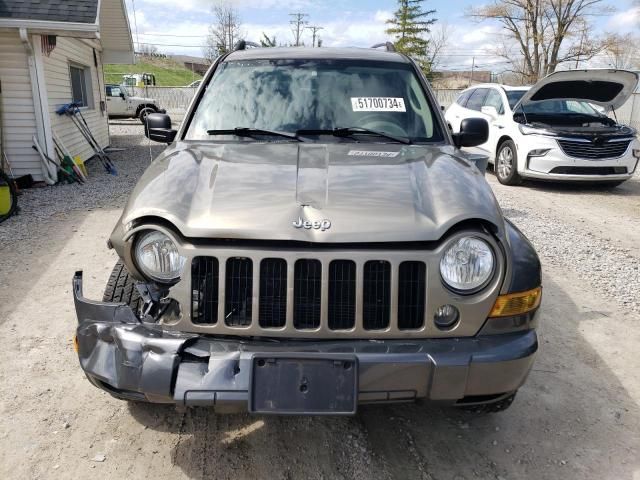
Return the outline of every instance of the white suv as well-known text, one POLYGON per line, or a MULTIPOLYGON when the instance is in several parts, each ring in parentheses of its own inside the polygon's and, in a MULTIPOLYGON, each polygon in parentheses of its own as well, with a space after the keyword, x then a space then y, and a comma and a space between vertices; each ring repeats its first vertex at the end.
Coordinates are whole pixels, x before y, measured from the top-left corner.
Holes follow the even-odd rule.
POLYGON ((501 183, 511 185, 519 184, 523 178, 595 182, 618 185, 632 176, 640 158, 640 143, 636 138, 636 131, 611 119, 606 113, 621 107, 634 91, 638 83, 638 75, 632 72, 617 70, 584 70, 552 73, 531 87, 510 87, 497 84, 481 84, 463 91, 456 101, 447 109, 445 117, 453 132, 458 132, 463 119, 477 117, 486 119, 490 126, 488 141, 478 147, 489 153, 489 163, 494 163, 496 176, 501 183))

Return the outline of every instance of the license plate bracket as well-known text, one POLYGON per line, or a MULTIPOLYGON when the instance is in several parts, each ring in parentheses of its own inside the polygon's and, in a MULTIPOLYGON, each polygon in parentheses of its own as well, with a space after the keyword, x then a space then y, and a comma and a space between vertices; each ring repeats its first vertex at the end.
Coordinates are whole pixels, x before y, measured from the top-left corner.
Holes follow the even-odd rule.
POLYGON ((356 413, 358 393, 358 365, 357 356, 346 354, 285 354, 262 353, 253 355, 252 362, 248 410, 253 413, 291 415, 352 415, 356 413))

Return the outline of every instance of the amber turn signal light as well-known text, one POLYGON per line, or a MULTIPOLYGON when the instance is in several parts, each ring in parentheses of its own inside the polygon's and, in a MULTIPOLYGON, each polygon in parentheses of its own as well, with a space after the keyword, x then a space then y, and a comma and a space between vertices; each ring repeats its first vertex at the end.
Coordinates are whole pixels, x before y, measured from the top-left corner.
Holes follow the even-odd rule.
POLYGON ((539 307, 542 295, 542 287, 538 287, 527 291, 503 295, 498 296, 488 317, 498 317, 513 316, 526 313, 539 307))
POLYGON ((78 353, 79 351, 79 345, 77 337, 77 335, 74 335, 73 340, 73 344, 75 352, 78 353))

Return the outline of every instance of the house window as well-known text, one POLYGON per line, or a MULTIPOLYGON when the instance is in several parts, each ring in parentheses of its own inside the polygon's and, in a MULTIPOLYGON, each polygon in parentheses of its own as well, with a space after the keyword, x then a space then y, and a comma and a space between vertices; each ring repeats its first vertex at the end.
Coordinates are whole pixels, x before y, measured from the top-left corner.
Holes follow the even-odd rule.
POLYGON ((73 102, 85 107, 93 107, 93 98, 91 84, 91 79, 90 68, 76 65, 70 65, 71 92, 73 102))

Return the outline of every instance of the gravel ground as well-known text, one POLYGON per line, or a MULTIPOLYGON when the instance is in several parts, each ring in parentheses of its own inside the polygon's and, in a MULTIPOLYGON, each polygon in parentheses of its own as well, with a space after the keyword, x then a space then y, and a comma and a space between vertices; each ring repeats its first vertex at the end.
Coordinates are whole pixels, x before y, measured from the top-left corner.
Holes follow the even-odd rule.
MULTIPOLYGON (((92 159, 86 165, 89 175, 88 181, 84 184, 62 184, 24 190, 18 201, 19 214, 5 221, 0 229, 0 245, 4 244, 23 241, 46 230, 35 225, 44 223, 55 228, 56 220, 76 210, 91 210, 95 208, 122 208, 138 179, 150 163, 148 141, 143 135, 142 124, 136 119, 113 122, 110 126, 110 133, 112 140, 112 147, 126 148, 126 150, 108 154, 116 166, 118 176, 107 174, 98 160, 92 159)), ((164 148, 160 145, 151 143, 153 158, 164 148)))
POLYGON ((575 272, 580 280, 588 283, 597 291, 616 301, 624 309, 640 312, 640 256, 636 247, 623 245, 623 239, 606 232, 601 236, 590 230, 589 219, 580 219, 581 214, 590 217, 592 208, 589 204, 581 213, 581 205, 576 200, 576 192, 594 203, 600 202, 602 193, 627 204, 627 208, 636 208, 623 223, 626 229, 640 231, 640 177, 637 176, 622 186, 615 189, 584 188, 536 185, 539 190, 529 190, 528 186, 516 187, 503 187, 490 172, 488 177, 505 215, 510 219, 527 235, 546 264, 575 272), (569 206, 566 201, 555 209, 545 209, 540 206, 541 189, 551 188, 552 193, 566 189, 572 195, 569 206), (632 198, 626 191, 636 191, 638 196, 632 198), (567 221, 567 216, 576 216, 572 222, 567 221))
POLYGON ((306 418, 216 414, 211 409, 197 408, 178 413, 173 407, 120 402, 90 385, 79 368, 71 341, 76 322, 69 282, 76 268, 85 270, 85 295, 99 299, 116 257, 104 244, 137 177, 149 163, 140 124, 121 122, 111 128, 114 146, 129 146, 127 151, 112 154, 121 175, 113 178, 91 164, 93 187, 62 186, 27 192, 21 198, 22 214, 0 225, 0 413, 0 478, 67 479, 84 478, 227 479, 388 479, 457 480, 568 479, 637 480, 640 472, 640 359, 636 350, 640 342, 640 316, 632 293, 640 247, 640 181, 636 179, 612 191, 534 185, 518 188, 500 186, 490 173, 487 177, 508 216, 534 241, 543 261, 545 294, 540 314, 540 351, 531 374, 508 412, 480 417, 437 405, 410 404, 362 407, 354 418, 306 418), (71 192, 78 193, 72 205, 63 202, 71 192))

